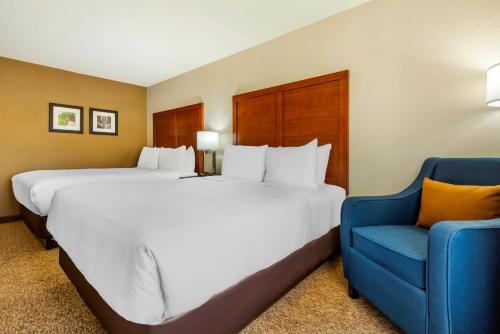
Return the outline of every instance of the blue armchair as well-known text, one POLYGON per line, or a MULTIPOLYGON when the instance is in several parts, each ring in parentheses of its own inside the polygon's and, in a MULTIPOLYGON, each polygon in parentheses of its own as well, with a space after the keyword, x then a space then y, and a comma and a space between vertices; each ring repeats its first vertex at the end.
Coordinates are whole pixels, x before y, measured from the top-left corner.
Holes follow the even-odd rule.
POLYGON ((356 299, 360 293, 382 311, 397 325, 407 333, 500 333, 500 219, 480 221, 448 221, 436 223, 430 230, 415 227, 420 207, 421 190, 424 177, 453 184, 493 185, 500 184, 500 158, 476 158, 464 159, 430 158, 425 161, 415 181, 403 192, 390 196, 349 197, 343 204, 341 218, 341 238, 344 272, 349 284, 349 295, 356 299))

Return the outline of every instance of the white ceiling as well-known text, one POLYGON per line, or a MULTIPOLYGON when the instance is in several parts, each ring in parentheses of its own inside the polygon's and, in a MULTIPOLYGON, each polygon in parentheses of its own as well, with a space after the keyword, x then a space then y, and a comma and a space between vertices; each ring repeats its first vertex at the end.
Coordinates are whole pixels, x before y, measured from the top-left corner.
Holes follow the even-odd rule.
POLYGON ((141 0, 0 0, 0 56, 16 59, 124 82, 148 86, 204 65, 335 14, 367 1, 361 0, 141 0))

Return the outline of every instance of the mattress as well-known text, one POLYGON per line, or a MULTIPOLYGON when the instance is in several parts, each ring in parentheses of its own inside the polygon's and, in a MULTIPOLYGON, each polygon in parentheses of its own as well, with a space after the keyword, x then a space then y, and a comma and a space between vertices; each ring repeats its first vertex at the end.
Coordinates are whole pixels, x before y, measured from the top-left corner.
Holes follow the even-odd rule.
POLYGON ((18 174, 12 177, 12 183, 14 195, 17 201, 31 211, 41 216, 47 216, 50 208, 51 201, 55 191, 66 186, 89 183, 93 183, 140 180, 163 180, 176 179, 182 176, 186 176, 197 175, 194 173, 188 173, 182 174, 176 171, 154 170, 150 170, 138 168, 102 168, 98 169, 79 169, 57 170, 43 170, 31 171, 18 174))
POLYGON ((157 324, 168 318, 184 313, 204 303, 211 297, 253 274, 274 264, 311 241, 325 234, 340 222, 340 209, 345 196, 345 189, 325 185, 318 190, 253 182, 239 181, 216 177, 186 179, 181 181, 95 183, 72 186, 56 191, 46 227, 86 279, 113 310, 129 321, 145 324, 157 324))

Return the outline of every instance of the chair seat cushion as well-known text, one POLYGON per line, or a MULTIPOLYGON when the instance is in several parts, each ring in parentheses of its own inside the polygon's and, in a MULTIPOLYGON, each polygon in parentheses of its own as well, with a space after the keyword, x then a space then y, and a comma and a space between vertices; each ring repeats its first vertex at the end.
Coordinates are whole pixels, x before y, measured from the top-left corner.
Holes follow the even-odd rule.
POLYGON ((380 226, 357 227, 352 229, 353 237, 353 247, 362 254, 402 279, 420 288, 425 289, 428 234, 428 230, 411 225, 378 225, 380 226))

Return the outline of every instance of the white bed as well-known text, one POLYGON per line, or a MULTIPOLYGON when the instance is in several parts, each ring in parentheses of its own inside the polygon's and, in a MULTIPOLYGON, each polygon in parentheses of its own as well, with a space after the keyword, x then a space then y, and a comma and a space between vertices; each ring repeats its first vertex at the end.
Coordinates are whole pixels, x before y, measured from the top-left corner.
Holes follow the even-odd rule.
POLYGON ((152 170, 140 168, 101 168, 99 169, 78 169, 56 170, 43 170, 31 171, 18 174, 12 177, 12 183, 14 195, 17 201, 34 213, 40 216, 47 216, 49 212, 51 202, 55 191, 68 186, 89 183, 100 183, 118 181, 143 180, 166 180, 177 179, 183 176, 192 176, 196 173, 181 173, 176 171, 158 170, 152 170))
POLYGON ((339 225, 341 205, 345 197, 345 189, 325 184, 317 190, 294 186, 276 185, 263 182, 238 181, 221 177, 207 177, 172 181, 146 182, 112 182, 77 185, 56 191, 48 218, 47 228, 83 275, 112 309, 126 319, 136 323, 156 324, 167 318, 186 312, 202 304, 214 295, 237 283, 246 277, 277 262, 311 241, 325 234, 333 227, 339 225))

